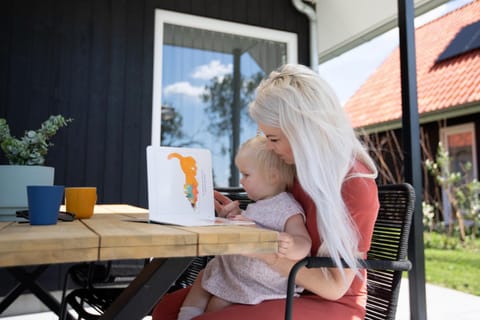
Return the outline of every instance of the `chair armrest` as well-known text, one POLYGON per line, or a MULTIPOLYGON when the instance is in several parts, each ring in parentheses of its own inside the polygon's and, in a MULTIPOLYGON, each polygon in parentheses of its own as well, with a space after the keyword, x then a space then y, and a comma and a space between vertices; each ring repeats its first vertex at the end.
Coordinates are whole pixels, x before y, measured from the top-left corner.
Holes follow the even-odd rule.
MULTIPOLYGON (((285 319, 292 319, 292 310, 296 275, 302 267, 313 268, 335 268, 336 266, 332 258, 328 257, 306 257, 295 264, 290 271, 288 278, 287 293, 286 302, 285 319)), ((407 260, 398 260, 400 261, 386 260, 357 259, 358 267, 362 269, 379 270, 409 271, 412 266, 411 262, 407 260)), ((349 267, 343 259, 341 260, 343 267, 347 268, 349 267)))
MULTIPOLYGON (((358 259, 357 262, 358 268, 364 269, 379 270, 409 271, 412 266, 411 262, 407 260, 397 260, 365 259, 358 259)), ((297 264, 304 260, 306 261, 300 266, 304 266, 308 268, 332 268, 336 267, 334 261, 329 257, 307 257, 302 260, 297 263, 297 264)), ((341 260, 343 267, 348 268, 348 266, 343 259, 341 260)))

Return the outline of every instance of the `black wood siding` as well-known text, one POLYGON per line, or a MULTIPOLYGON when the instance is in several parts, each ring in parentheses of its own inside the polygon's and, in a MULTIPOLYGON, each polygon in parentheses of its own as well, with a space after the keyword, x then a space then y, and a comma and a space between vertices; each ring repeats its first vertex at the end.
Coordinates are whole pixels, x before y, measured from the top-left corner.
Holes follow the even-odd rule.
MULTIPOLYGON (((299 63, 309 64, 308 35, 308 19, 293 7, 290 0, 190 0, 186 1, 178 0, 29 0, 25 1, 5 0, 0 3, 0 117, 6 117, 13 132, 16 136, 23 135, 23 130, 36 128, 51 114, 61 114, 75 119, 67 128, 63 128, 52 141, 56 144, 47 155, 47 164, 55 167, 55 183, 70 186, 97 186, 100 203, 125 203, 147 207, 145 147, 150 143, 153 66, 154 9, 158 8, 298 33, 299 63)), ((0 162, 5 164, 5 159, 0 156, 0 162)))

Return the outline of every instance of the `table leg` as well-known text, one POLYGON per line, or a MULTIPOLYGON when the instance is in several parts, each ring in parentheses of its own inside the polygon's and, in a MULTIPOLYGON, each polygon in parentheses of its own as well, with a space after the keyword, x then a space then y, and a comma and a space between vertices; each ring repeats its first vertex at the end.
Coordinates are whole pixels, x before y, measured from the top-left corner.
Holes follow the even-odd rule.
POLYGON ((154 259, 144 267, 144 268, 131 284, 125 289, 110 307, 106 311, 100 319, 130 320, 133 319, 141 319, 148 314, 175 281, 187 268, 195 257, 179 257, 181 258, 154 259))
POLYGON ((29 290, 52 311, 59 315, 60 311, 60 302, 49 292, 40 286, 36 280, 48 267, 48 265, 40 265, 31 272, 27 272, 25 268, 21 267, 12 267, 6 268, 19 282, 7 295, 0 303, 0 314, 8 308, 25 290, 29 290))
MULTIPOLYGON (((23 276, 27 272, 22 268, 6 268, 6 270, 12 273, 13 277, 20 281, 5 297, 0 304, 0 314, 4 312, 20 295, 22 293, 27 290, 26 281, 23 276)), ((47 269, 48 265, 43 265, 38 267, 30 273, 32 279, 36 279, 47 269)))

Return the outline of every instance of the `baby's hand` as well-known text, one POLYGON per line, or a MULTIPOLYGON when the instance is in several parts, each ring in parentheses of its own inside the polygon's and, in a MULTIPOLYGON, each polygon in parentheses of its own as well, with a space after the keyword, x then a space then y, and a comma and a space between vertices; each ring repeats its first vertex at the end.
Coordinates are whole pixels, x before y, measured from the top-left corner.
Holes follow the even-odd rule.
POLYGON ((241 214, 241 210, 239 207, 239 201, 233 201, 229 198, 217 191, 214 191, 215 205, 215 209, 217 213, 220 217, 228 218, 241 214))

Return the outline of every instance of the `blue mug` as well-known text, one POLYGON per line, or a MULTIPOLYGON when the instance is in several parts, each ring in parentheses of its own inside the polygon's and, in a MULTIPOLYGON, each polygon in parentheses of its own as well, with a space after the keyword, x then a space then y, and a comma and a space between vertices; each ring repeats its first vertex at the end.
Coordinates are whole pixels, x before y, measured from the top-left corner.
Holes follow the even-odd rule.
POLYGON ((52 225, 57 223, 58 216, 61 203, 62 203, 64 191, 64 186, 51 185, 49 186, 27 186, 27 192, 29 211, 29 220, 31 225, 52 225))

